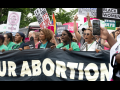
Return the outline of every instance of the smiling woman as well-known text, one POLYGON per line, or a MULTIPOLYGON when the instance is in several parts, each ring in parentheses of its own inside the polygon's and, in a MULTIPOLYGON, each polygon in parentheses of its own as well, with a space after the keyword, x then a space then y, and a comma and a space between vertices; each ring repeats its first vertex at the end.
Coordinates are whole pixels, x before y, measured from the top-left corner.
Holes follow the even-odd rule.
POLYGON ((40 30, 40 33, 39 38, 42 42, 38 44, 38 49, 41 48, 45 49, 48 48, 49 48, 53 45, 56 45, 50 42, 50 41, 53 37, 53 32, 50 30, 45 28, 45 29, 40 30))
POLYGON ((73 37, 71 33, 67 30, 64 30, 62 33, 61 38, 63 42, 57 45, 56 48, 66 50, 73 51, 71 50, 76 51, 80 51, 79 47, 76 42, 73 42, 73 37))

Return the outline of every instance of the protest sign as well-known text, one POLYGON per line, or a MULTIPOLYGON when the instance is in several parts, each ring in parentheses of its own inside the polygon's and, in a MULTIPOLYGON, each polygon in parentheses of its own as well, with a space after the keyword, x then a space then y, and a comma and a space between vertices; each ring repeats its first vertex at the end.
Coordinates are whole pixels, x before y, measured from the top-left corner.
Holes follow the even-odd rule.
MULTIPOLYGON (((87 22, 87 18, 85 16, 84 19, 84 23, 87 22)), ((96 18, 90 18, 90 20, 94 20, 92 19, 96 20, 100 20, 96 18)))
POLYGON ((96 17, 96 14, 97 8, 78 8, 78 14, 81 15, 87 16, 87 13, 89 13, 89 16, 94 17, 96 17))
POLYGON ((106 29, 112 30, 116 30, 116 21, 114 20, 104 20, 106 25, 104 26, 108 28, 106 29))
POLYGON ((101 19, 105 19, 116 20, 120 20, 120 8, 97 8, 97 18, 101 19))
POLYGON ((58 27, 57 25, 57 31, 59 37, 61 35, 63 31, 68 29, 68 25, 59 25, 58 27))
POLYGON ((41 29, 46 28, 50 25, 50 19, 47 12, 46 8, 37 8, 34 12, 35 15, 37 19, 39 24, 40 24, 40 27, 41 29))
POLYGON ((7 27, 6 31, 13 32, 18 32, 19 30, 20 21, 21 17, 21 12, 19 12, 9 11, 8 14, 7 23, 7 27))
MULTIPOLYGON (((62 25, 68 25, 68 29, 66 30, 68 30, 72 33, 74 33, 74 23, 72 22, 68 22, 70 23, 66 23, 62 25)), ((76 23, 77 25, 77 31, 78 29, 78 23, 76 23)))
POLYGON ((109 51, 104 51, 104 50, 97 53, 93 51, 86 52, 82 51, 64 51, 60 49, 52 49, 48 48, 50 49, 32 49, 20 51, 19 50, 7 51, 6 51, 1 54, 0 55, 0 77, 0 81, 108 81, 109 77, 109 60, 110 54, 109 56, 109 51))
POLYGON ((55 26, 51 25, 47 27, 49 28, 47 29, 50 29, 54 34, 54 27, 55 26))

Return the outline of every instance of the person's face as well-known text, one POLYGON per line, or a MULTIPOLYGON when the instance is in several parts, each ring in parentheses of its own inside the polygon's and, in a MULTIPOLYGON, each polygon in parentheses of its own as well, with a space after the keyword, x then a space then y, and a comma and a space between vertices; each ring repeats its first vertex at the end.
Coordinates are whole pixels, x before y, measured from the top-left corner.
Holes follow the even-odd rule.
POLYGON ((38 42, 38 37, 34 36, 36 35, 34 33, 33 36, 34 40, 37 40, 38 42))
POLYGON ((64 31, 63 31, 61 36, 61 40, 64 42, 66 42, 70 39, 69 38, 68 34, 64 31))
POLYGON ((16 33, 15 38, 15 42, 21 42, 23 38, 24 37, 21 37, 19 33, 16 33))
POLYGON ((85 42, 90 42, 92 39, 93 38, 92 33, 90 30, 85 30, 83 34, 83 36, 85 40, 85 42))
POLYGON ((40 32, 39 39, 41 40, 45 40, 45 35, 41 30, 40 32))

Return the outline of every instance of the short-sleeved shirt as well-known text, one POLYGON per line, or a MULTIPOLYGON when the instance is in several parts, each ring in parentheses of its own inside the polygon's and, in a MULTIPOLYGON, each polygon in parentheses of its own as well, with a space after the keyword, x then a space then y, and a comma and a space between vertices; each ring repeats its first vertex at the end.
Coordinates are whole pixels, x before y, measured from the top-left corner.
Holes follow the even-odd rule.
POLYGON ((26 46, 30 46, 26 43, 25 42, 21 43, 18 47, 14 48, 17 44, 16 44, 12 46, 12 50, 22 48, 24 50, 25 45, 26 46))
POLYGON ((12 50, 12 46, 16 44, 13 42, 9 42, 8 46, 7 44, 8 50, 12 50))
MULTIPOLYGON (((87 51, 95 51, 96 49, 96 41, 92 41, 94 42, 90 44, 86 44, 88 45, 87 51)), ((86 47, 85 47, 83 51, 86 51, 86 47)))
POLYGON ((8 47, 4 45, 2 45, 0 46, 0 50, 1 52, 3 48, 5 51, 8 51, 8 47))
MULTIPOLYGON (((71 42, 71 47, 73 50, 74 51, 80 51, 80 49, 76 42, 71 42)), ((63 47, 62 48, 63 44, 64 43, 61 43, 57 45, 56 48, 62 49, 63 47)), ((68 51, 69 48, 69 44, 68 44, 64 46, 68 51)))

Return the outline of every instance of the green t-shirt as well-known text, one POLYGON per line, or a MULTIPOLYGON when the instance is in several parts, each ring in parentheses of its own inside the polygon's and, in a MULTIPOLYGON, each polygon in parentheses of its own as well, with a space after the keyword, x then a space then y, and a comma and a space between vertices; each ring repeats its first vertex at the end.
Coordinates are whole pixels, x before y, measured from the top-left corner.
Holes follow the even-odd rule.
POLYGON ((8 50, 12 50, 12 46, 16 44, 13 42, 9 42, 8 46, 7 44, 8 50))
POLYGON ((8 51, 8 47, 4 45, 1 45, 0 47, 0 51, 2 51, 2 49, 5 49, 5 51, 8 51))
MULTIPOLYGON (((71 47, 73 50, 74 51, 80 51, 80 49, 76 42, 71 42, 71 47)), ((62 47, 63 49, 62 45, 63 47, 63 43, 61 43, 59 44, 55 47, 60 49, 62 47)), ((68 44, 64 46, 68 51, 69 48, 69 44, 68 44)))

